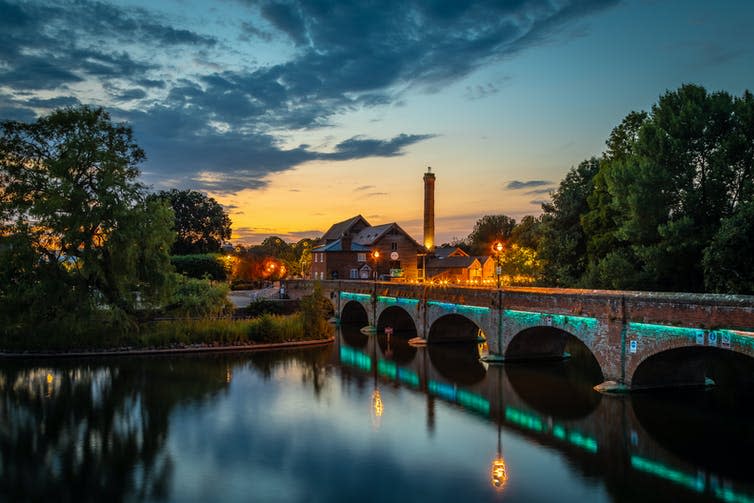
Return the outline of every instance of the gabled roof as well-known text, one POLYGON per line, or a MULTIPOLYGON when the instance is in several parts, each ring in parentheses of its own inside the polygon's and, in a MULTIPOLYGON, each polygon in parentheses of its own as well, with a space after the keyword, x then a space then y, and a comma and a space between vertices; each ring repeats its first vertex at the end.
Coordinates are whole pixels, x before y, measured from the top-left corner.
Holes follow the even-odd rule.
POLYGON ((354 242, 360 244, 369 246, 374 244, 379 238, 390 230, 394 224, 385 224, 372 227, 367 227, 362 230, 356 235, 354 237, 354 242))
POLYGON ((404 230, 396 223, 394 221, 393 223, 385 224, 373 227, 369 227, 364 229, 353 238, 354 242, 367 246, 372 246, 384 236, 388 234, 390 231, 395 230, 407 238, 420 251, 426 251, 424 247, 415 240, 404 230))
POLYGON ((323 236, 322 239, 324 242, 328 242, 336 240, 342 237, 344 234, 351 233, 352 229, 360 223, 364 227, 369 227, 370 225, 363 216, 360 214, 344 221, 333 224, 323 236))
POLYGON ((434 249, 434 255, 439 259, 444 259, 451 256, 469 256, 466 252, 459 247, 449 246, 445 246, 434 249))
POLYGON ((442 259, 433 258, 428 260, 426 265, 427 269, 442 269, 465 268, 471 268, 475 262, 480 266, 481 266, 477 258, 468 256, 452 256, 442 259))
MULTIPOLYGON (((338 240, 325 244, 312 248, 312 252, 336 252, 343 251, 342 240, 338 238, 338 240)), ((349 251, 358 252, 369 252, 370 248, 354 242, 352 242, 351 246, 349 251)))
POLYGON ((476 257, 479 261, 481 265, 483 265, 489 261, 492 260, 494 261, 493 257, 488 255, 486 256, 476 256, 475 259, 476 257))

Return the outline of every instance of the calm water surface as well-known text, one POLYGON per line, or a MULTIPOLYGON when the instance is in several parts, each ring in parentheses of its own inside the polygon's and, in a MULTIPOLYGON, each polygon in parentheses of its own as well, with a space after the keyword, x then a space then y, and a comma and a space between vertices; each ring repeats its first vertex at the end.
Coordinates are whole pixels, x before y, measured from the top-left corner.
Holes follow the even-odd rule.
POLYGON ((69 360, 5 361, 0 364, 0 501, 253 501, 268 502, 521 501, 699 501, 754 502, 752 396, 747 392, 720 389, 638 394, 630 397, 605 397, 591 390, 600 378, 591 364, 577 357, 565 362, 486 367, 479 362, 474 344, 412 348, 399 338, 368 337, 347 328, 334 345, 321 349, 261 353, 69 360), (505 466, 508 481, 496 488, 491 473, 494 461, 505 466))

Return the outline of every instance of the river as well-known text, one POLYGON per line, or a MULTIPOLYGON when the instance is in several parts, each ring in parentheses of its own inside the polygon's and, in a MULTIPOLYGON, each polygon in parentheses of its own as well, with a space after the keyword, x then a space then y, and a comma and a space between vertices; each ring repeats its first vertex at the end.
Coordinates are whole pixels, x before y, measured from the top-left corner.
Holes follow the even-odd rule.
POLYGON ((5 360, 0 363, 0 501, 104 501, 417 502, 508 501, 513 502, 688 501, 753 502, 754 496, 751 455, 754 450, 752 390, 727 388, 657 391, 617 397, 600 395, 591 388, 600 381, 599 369, 577 354, 567 361, 487 366, 479 362, 476 345, 440 345, 414 349, 399 337, 367 336, 345 326, 333 345, 315 349, 249 353, 67 359, 5 360))

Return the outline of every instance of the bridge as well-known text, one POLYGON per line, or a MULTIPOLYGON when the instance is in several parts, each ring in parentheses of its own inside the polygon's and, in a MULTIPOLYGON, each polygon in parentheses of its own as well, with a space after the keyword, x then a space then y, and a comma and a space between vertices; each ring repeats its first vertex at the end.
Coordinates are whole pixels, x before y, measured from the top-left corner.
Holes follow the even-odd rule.
MULTIPOLYGON (((747 360, 754 358, 754 296, 536 288, 508 288, 498 289, 359 281, 319 281, 323 294, 331 301, 336 318, 341 323, 370 325, 380 332, 389 326, 398 335, 416 336, 430 344, 454 341, 476 341, 480 334, 486 339, 491 356, 501 361, 552 358, 561 358, 576 340, 593 355, 600 367, 605 381, 596 388, 605 391, 621 391, 668 386, 703 385, 708 382, 708 356, 730 357, 747 360)), ((299 298, 313 291, 315 281, 287 281, 287 292, 293 298, 299 298)), ((751 376, 742 371, 742 378, 750 380, 751 376)))

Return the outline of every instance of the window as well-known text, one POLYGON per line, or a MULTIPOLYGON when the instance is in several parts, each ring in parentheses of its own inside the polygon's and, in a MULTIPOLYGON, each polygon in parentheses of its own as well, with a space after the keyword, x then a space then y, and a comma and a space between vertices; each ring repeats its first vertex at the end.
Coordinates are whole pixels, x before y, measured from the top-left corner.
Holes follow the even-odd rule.
POLYGON ((360 262, 366 262, 366 253, 358 253, 357 256, 357 261, 360 262))
POLYGON ((397 251, 398 247, 398 243, 397 242, 393 242, 392 244, 391 242, 391 250, 393 251, 397 251))
POLYGON ((354 268, 353 268, 351 269, 350 270, 350 279, 357 279, 359 278, 358 269, 354 268))

